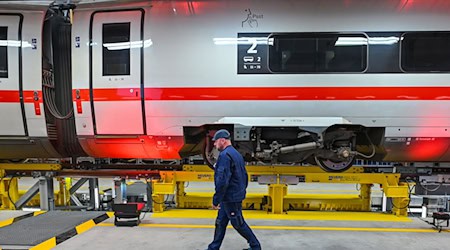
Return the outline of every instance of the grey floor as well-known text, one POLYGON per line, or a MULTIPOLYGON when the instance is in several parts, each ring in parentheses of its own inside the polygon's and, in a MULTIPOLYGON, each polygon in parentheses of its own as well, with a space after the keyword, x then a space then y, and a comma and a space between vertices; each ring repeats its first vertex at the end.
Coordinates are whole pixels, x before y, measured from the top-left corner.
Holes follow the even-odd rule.
MULTIPOLYGON (((447 249, 450 242, 449 236, 445 234, 437 235, 411 233, 405 234, 379 233, 375 234, 354 232, 350 233, 346 232, 329 232, 305 231, 301 232, 283 231, 254 231, 261 242, 263 249, 334 249, 338 250, 349 249, 434 249, 438 250, 447 249)), ((193 249, 206 249, 209 242, 211 240, 212 230, 197 229, 170 229, 165 230, 155 229, 128 229, 94 228, 90 232, 80 236, 77 236, 77 240, 72 239, 62 243, 53 249, 193 249)), ((235 250, 242 249, 246 247, 245 241, 234 231, 230 230, 227 234, 221 249, 231 249, 235 250)))
MULTIPOLYGON (((421 233, 399 232, 369 232, 347 231, 329 231, 315 230, 296 231, 288 230, 254 230, 264 249, 334 249, 338 250, 347 249, 436 249, 448 249, 450 242, 450 232, 431 232, 421 233)), ((96 226, 90 230, 58 245, 55 249, 190 249, 194 250, 201 249, 206 249, 213 235, 213 229, 175 228, 152 228, 143 226, 130 228, 107 226, 96 226)), ((414 218, 412 222, 406 223, 357 222, 333 221, 289 221, 248 220, 248 223, 254 226, 261 225, 272 225, 281 226, 286 225, 330 227, 399 228, 415 228, 430 229, 428 225, 414 218)), ((153 218, 148 215, 144 220, 143 224, 161 223, 180 224, 192 224, 213 225, 214 219, 171 219, 153 218)), ((239 250, 247 247, 245 240, 238 235, 234 229, 228 229, 221 249, 239 250)), ((112 221, 105 221, 106 225, 112 221)))
MULTIPOLYGON (((274 226, 319 227, 315 229, 296 230, 276 229, 258 229, 254 230, 264 249, 381 249, 385 250, 392 249, 449 249, 450 241, 450 232, 429 231, 420 233, 399 231, 395 232, 388 232, 391 228, 404 229, 431 229, 429 225, 416 218, 412 218, 412 222, 399 222, 323 220, 285 220, 251 219, 246 221, 252 226, 274 226), (379 232, 360 231, 357 228, 382 228, 379 232), (356 228, 350 230, 332 231, 326 228, 356 228)), ((166 218, 156 218, 147 213, 140 227, 113 227, 111 218, 97 226, 58 245, 55 249, 174 249, 206 249, 213 236, 214 228, 189 228, 189 225, 214 225, 214 219, 166 218), (177 227, 163 228, 150 227, 153 224, 187 225, 188 228, 177 227)), ((358 186, 351 184, 332 184, 302 183, 295 186, 289 186, 288 193, 301 193, 320 194, 324 193, 341 194, 359 194, 358 186)), ((238 235, 234 229, 228 229, 221 249, 239 250, 247 247, 245 240, 238 235)), ((186 192, 214 192, 212 183, 186 183, 186 192)), ((268 188, 251 182, 248 189, 248 193, 266 193, 268 188)), ((372 198, 381 198, 381 191, 377 185, 372 190, 372 198)), ((100 186, 107 188, 112 187, 112 180, 100 180, 100 186)), ((20 182, 25 186, 33 184, 35 180, 24 179, 20 182)), ((79 191, 86 192, 88 187, 84 187, 79 191)))
POLYGON ((48 212, 35 216, 29 217, 13 223, 10 226, 0 227, 0 245, 5 249, 9 249, 15 246, 24 246, 21 248, 26 248, 35 246, 53 237, 62 237, 61 235, 71 231, 75 227, 85 222, 105 215, 105 212, 90 212, 74 211, 70 212, 60 211, 48 211, 48 212))

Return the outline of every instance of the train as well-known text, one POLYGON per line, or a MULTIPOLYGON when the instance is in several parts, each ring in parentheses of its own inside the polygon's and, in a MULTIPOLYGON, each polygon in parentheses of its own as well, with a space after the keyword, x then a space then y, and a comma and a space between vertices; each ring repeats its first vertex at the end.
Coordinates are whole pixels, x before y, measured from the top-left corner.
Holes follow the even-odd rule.
POLYGON ((313 1, 289 0, 200 0, 191 1, 1 1, 0 9, 0 159, 4 161, 19 161, 23 159, 108 159, 181 160, 201 155, 209 166, 213 166, 218 154, 211 141, 214 132, 220 129, 230 130, 233 144, 247 162, 263 164, 315 164, 330 172, 346 171, 358 159, 381 162, 422 162, 441 163, 450 162, 450 13, 450 2, 441 0, 313 1))

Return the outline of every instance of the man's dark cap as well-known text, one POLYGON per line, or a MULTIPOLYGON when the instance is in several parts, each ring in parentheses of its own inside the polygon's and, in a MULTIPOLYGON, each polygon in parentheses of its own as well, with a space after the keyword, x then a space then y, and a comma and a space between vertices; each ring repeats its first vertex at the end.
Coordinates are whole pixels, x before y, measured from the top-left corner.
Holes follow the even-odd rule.
POLYGON ((221 138, 230 139, 230 133, 225 129, 221 129, 219 130, 215 133, 213 138, 212 141, 215 141, 221 138))

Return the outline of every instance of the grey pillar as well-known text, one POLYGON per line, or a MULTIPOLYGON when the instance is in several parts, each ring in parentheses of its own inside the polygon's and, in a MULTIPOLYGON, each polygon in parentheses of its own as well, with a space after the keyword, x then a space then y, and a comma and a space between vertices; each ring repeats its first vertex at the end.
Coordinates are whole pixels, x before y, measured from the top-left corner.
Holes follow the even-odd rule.
POLYGON ((126 189, 126 180, 122 178, 123 179, 115 179, 114 181, 115 193, 116 195, 114 199, 114 203, 126 203, 126 196, 127 198, 126 189))
POLYGON ((90 199, 89 203, 91 208, 92 208, 95 210, 99 210, 100 208, 100 202, 99 185, 98 178, 90 178, 89 181, 89 189, 90 199))
POLYGON ((151 180, 146 180, 147 187, 146 189, 147 193, 146 191, 147 199, 147 210, 148 212, 152 212, 152 182, 151 180))
POLYGON ((53 178, 44 176, 40 176, 42 177, 39 177, 39 184, 40 202, 40 206, 41 210, 53 210, 55 209, 54 198, 54 193, 53 178))

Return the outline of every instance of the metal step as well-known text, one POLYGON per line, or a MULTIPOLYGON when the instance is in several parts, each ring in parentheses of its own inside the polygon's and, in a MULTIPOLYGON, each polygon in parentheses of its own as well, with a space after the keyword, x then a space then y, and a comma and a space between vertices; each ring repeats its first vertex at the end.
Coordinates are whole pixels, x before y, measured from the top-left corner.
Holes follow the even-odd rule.
POLYGON ((11 224, 19 221, 26 218, 31 217, 36 213, 31 212, 19 211, 0 211, 0 227, 2 227, 7 226, 11 224))
POLYGON ((28 249, 54 237, 56 238, 56 245, 78 234, 76 227, 92 219, 96 225, 98 223, 110 217, 104 212, 79 212, 49 211, 45 213, 37 216, 23 219, 8 226, 0 228, 0 249, 28 249))

